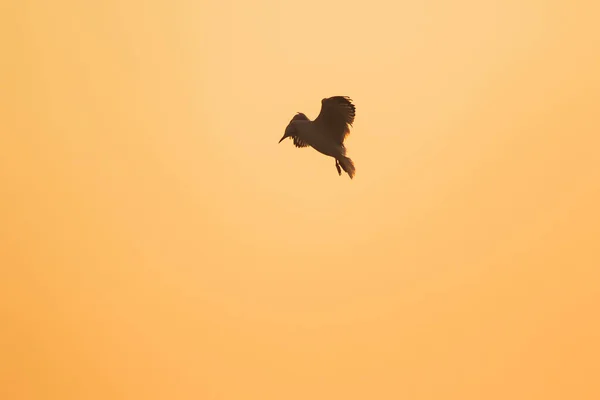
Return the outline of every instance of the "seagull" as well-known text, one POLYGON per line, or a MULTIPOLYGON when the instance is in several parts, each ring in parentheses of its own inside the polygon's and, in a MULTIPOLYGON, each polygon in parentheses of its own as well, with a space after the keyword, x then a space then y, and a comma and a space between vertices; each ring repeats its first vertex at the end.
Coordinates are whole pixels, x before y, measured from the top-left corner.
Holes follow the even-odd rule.
POLYGON ((351 99, 346 96, 335 96, 322 99, 320 113, 313 122, 304 114, 299 112, 294 116, 286 128, 285 132, 279 143, 288 137, 292 138, 294 146, 301 148, 309 146, 323 154, 334 158, 337 171, 341 177, 342 168, 352 180, 355 174, 355 167, 353 161, 346 156, 346 149, 344 145, 344 139, 348 136, 355 117, 355 107, 351 99))

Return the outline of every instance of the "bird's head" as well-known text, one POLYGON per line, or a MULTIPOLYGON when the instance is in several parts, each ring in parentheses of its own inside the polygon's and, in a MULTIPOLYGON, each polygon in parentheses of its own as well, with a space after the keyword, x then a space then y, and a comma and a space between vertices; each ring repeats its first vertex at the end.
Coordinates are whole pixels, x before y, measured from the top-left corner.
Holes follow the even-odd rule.
POLYGON ((293 136, 295 132, 295 128, 293 124, 292 123, 297 120, 308 120, 308 118, 305 114, 301 113, 297 113, 292 119, 286 128, 285 132, 282 138, 280 139, 279 143, 281 143, 285 138, 293 136))
POLYGON ((284 133, 283 137, 280 139, 278 143, 280 143, 286 138, 290 136, 288 134, 287 131, 286 129, 286 133, 284 133))
POLYGON ((278 143, 281 143, 285 138, 293 136, 294 130, 294 128, 292 124, 290 122, 286 128, 286 129, 283 136, 279 141, 278 143))

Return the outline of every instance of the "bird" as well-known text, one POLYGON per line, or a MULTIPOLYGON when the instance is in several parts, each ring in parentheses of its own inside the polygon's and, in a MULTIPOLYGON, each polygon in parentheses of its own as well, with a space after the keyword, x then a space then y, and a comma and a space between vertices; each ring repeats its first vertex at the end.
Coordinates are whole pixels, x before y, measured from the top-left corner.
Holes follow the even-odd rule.
POLYGON ((355 175, 355 167, 353 161, 346 156, 346 149, 344 145, 344 140, 349 134, 355 118, 356 107, 348 96, 334 96, 321 99, 321 109, 317 117, 312 121, 303 113, 297 112, 286 127, 285 132, 279 143, 287 138, 291 138, 295 147, 299 148, 310 147, 323 154, 334 158, 337 171, 340 177, 343 169, 352 180, 355 175))

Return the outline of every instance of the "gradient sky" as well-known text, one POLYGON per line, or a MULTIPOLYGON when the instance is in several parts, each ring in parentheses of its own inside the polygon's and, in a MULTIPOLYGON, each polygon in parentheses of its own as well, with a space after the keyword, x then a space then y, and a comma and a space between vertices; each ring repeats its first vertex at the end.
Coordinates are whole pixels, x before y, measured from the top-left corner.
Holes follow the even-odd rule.
POLYGON ((579 399, 600 399, 600 248, 600 113, 600 7, 593 1, 321 1, 45 1, 21 0, 3 6, 2 25, 0 172, 1 184, 0 279, 0 399, 204 399, 209 400, 334 399, 579 399), (296 111, 315 119, 323 96, 350 95, 357 107, 356 121, 346 147, 357 168, 355 180, 337 176, 332 158, 278 141, 296 111))

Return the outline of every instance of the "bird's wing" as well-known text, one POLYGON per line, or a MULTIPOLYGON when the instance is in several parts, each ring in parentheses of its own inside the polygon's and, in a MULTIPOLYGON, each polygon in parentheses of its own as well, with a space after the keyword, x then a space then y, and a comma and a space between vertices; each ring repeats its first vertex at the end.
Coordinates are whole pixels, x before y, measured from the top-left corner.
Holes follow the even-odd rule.
POLYGON ((308 147, 308 144, 301 140, 296 133, 296 130, 294 126, 294 125, 290 123, 297 120, 304 120, 308 121, 309 120, 307 116, 305 114, 301 113, 297 113, 292 119, 286 130, 288 131, 293 140, 293 144, 298 148, 308 147))
POLYGON ((297 147, 300 148, 307 147, 308 145, 296 136, 292 136, 293 140, 293 144, 297 147))
POLYGON ((351 99, 345 96, 336 96, 322 99, 322 104, 320 112, 314 122, 325 134, 329 135, 338 143, 342 144, 345 138, 350 132, 350 128, 354 122, 355 114, 355 107, 351 99))

